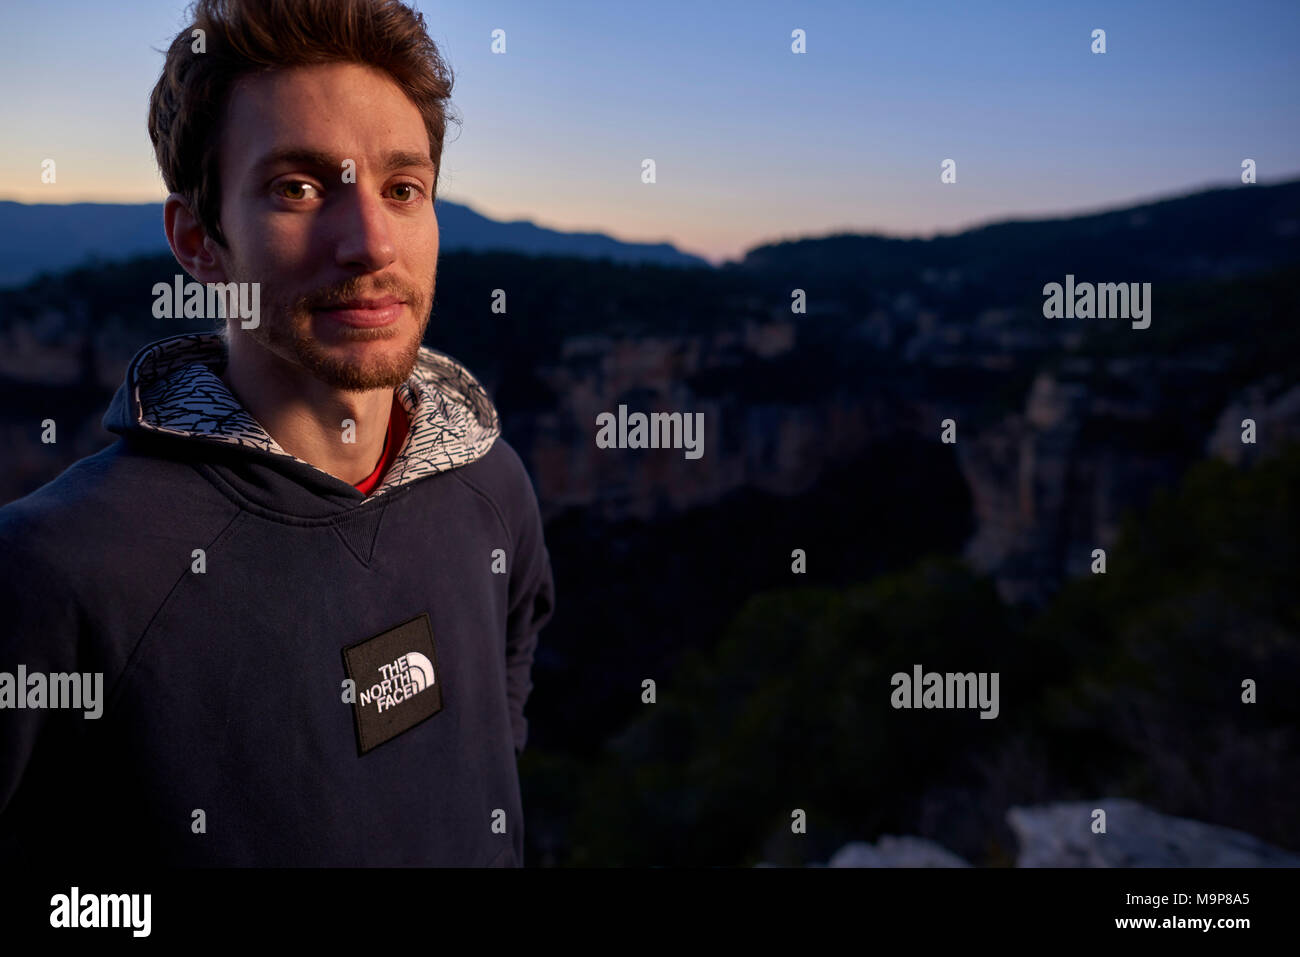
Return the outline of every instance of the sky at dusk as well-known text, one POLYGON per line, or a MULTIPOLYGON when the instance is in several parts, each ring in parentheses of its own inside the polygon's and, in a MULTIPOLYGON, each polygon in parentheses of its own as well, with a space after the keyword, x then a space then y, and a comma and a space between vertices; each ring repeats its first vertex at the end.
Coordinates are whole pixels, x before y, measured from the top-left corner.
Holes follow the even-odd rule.
MULTIPOLYGON (((718 263, 769 240, 850 231, 926 236, 1000 219, 1092 211, 1239 182, 1242 159, 1253 158, 1264 185, 1300 176, 1300 2, 857 2, 783 3, 736 0, 637 4, 593 2, 418 3, 456 78, 452 102, 463 123, 449 130, 440 195, 497 219, 528 219, 553 229, 602 231, 625 241, 666 241, 718 263), (956 160, 957 183, 940 183, 941 163, 956 160), (1093 29, 1105 29, 1107 53, 1091 53, 1093 29), (642 184, 641 163, 654 158, 658 182, 642 184), (490 52, 494 29, 506 31, 506 54, 490 52), (790 51, 794 29, 806 31, 807 53, 790 51)), ((184 4, 163 0, 6 2, 0 11, 0 131, 0 198, 28 202, 153 202, 166 196, 145 128, 147 101, 171 37, 183 26, 184 4), (41 183, 41 161, 56 159, 58 183, 41 183)))

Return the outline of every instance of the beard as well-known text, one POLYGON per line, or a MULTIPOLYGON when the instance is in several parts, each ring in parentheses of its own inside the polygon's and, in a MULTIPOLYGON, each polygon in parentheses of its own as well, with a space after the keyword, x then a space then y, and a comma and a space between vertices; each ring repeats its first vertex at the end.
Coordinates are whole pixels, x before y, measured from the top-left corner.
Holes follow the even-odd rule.
POLYGON ((285 302, 275 303, 257 327, 244 331, 252 338, 273 353, 301 367, 327 386, 343 391, 368 391, 383 388, 395 388, 407 380, 414 370, 430 315, 434 284, 432 276, 427 294, 394 278, 378 281, 358 276, 285 302), (336 306, 342 301, 386 294, 402 298, 417 320, 413 335, 408 332, 409 327, 401 320, 391 326, 376 328, 338 327, 338 341, 347 343, 407 338, 398 351, 356 359, 336 354, 313 334, 314 310, 336 306))

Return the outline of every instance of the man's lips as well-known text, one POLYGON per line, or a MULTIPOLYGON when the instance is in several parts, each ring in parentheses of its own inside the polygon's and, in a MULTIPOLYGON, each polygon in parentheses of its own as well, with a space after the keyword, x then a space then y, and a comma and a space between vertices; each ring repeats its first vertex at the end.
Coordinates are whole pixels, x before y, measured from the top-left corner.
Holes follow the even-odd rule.
POLYGON ((353 327, 371 327, 384 326, 396 322, 401 315, 405 302, 394 295, 370 299, 361 299, 347 300, 331 306, 312 310, 316 314, 353 327))

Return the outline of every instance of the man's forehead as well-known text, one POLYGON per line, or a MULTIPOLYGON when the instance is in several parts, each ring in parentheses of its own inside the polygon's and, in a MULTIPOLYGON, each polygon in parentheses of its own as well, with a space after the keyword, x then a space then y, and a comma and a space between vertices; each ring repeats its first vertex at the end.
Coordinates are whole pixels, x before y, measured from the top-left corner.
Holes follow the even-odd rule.
POLYGON ((237 166, 259 168, 283 161, 330 161, 335 167, 345 159, 353 159, 360 165, 383 167, 417 165, 433 169, 424 120, 418 109, 386 73, 363 65, 347 63, 288 68, 241 78, 231 89, 223 140, 238 147, 235 158, 237 166))

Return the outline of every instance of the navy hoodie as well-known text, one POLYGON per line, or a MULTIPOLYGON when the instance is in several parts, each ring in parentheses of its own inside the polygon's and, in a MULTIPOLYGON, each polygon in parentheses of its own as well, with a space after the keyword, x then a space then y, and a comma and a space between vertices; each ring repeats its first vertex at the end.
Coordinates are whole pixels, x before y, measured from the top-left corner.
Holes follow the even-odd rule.
POLYGON ((533 486, 517 453, 500 437, 499 415, 479 382, 455 359, 424 347, 411 378, 395 391, 411 426, 396 460, 370 496, 284 451, 221 383, 225 346, 216 334, 191 334, 157 341, 135 356, 103 422, 120 440, 0 511, 0 853, 5 860, 216 866, 522 866, 524 822, 516 763, 528 735, 524 711, 537 635, 553 614, 553 579, 533 486), (103 675, 99 717, 86 717, 95 673, 103 675), (85 675, 79 710, 70 690, 76 675, 85 675))

